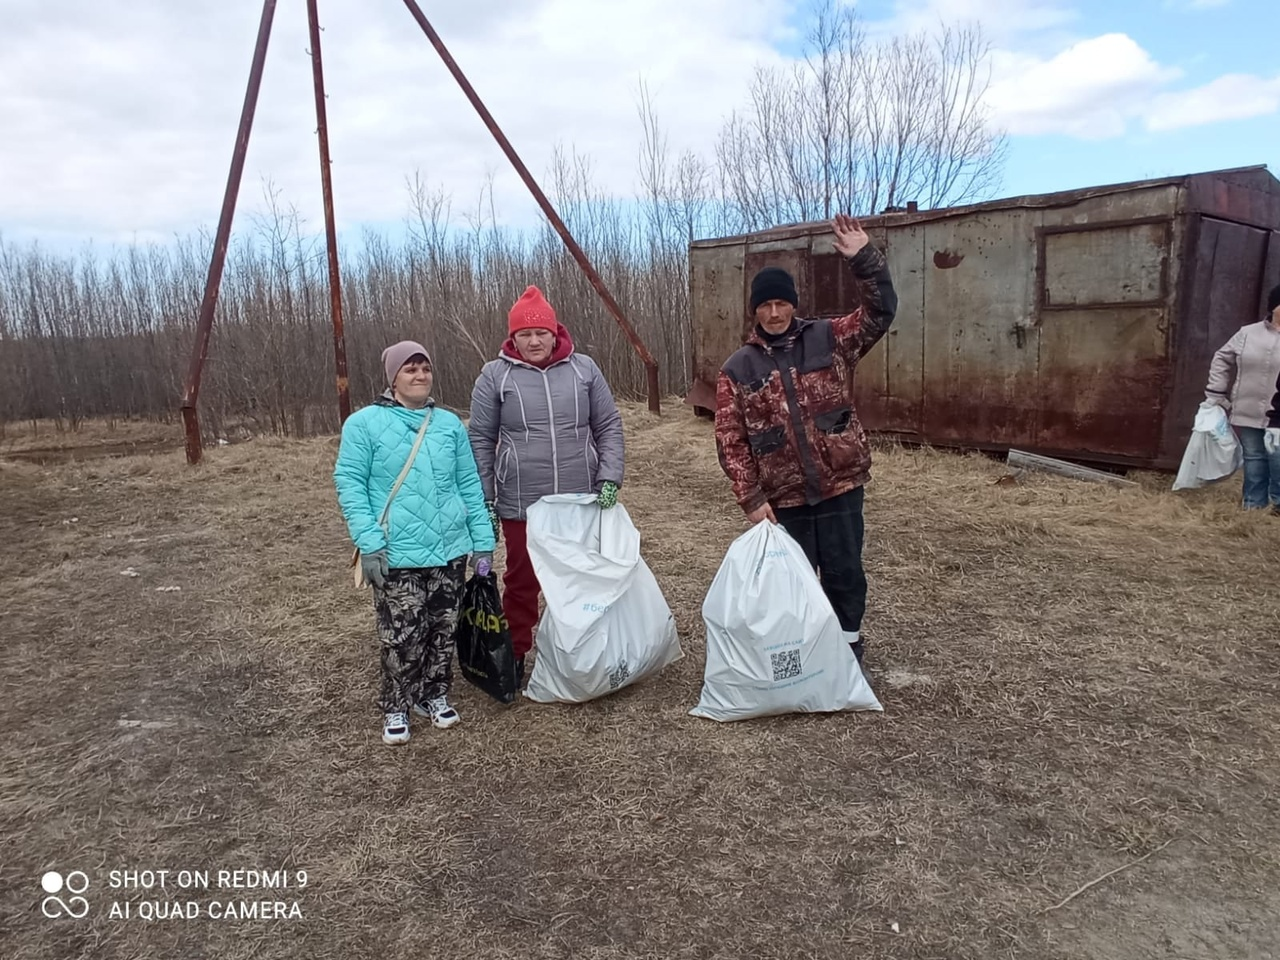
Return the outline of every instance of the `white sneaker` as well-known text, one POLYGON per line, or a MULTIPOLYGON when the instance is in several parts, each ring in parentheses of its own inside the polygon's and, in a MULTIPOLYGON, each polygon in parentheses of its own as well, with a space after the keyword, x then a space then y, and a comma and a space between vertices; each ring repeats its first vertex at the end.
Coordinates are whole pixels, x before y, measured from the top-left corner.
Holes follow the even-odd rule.
POLYGON ((410 738, 409 719, 406 713, 400 712, 384 714, 383 742, 390 745, 400 745, 408 742, 410 738))
POLYGON ((446 729, 460 722, 460 715, 448 702, 447 697, 442 697, 415 704, 413 709, 418 715, 430 718, 434 726, 442 729, 446 729))

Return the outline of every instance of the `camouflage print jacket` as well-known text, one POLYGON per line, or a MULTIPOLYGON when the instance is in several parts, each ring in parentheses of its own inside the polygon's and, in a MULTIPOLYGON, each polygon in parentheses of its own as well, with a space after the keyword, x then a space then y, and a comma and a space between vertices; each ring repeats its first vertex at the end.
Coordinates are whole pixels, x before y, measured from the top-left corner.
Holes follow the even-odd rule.
POLYGON ((889 329, 898 304, 884 255, 869 244, 848 262, 858 281, 862 304, 851 314, 834 320, 816 319, 796 320, 785 337, 765 339, 758 326, 747 342, 726 361, 718 377, 715 428, 720 464, 731 481, 736 499, 747 513, 768 502, 776 508, 814 504, 864 485, 870 477, 870 452, 867 438, 852 403, 854 366, 889 329))

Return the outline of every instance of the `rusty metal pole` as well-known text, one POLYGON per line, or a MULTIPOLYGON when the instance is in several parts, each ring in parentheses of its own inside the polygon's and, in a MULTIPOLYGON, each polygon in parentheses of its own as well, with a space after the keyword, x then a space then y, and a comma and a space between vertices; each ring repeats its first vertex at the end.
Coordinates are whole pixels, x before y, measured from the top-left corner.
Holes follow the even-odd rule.
POLYGON ((659 381, 657 364, 596 271, 522 161, 423 13, 416 0, 404 0, 407 7, 440 56, 491 133, 528 188, 569 251, 616 320, 647 369, 648 403, 650 411, 660 414, 659 381))
POLYGON ((328 275, 331 317, 334 338, 335 372, 341 424, 345 422, 351 412, 348 373, 343 324, 341 290, 331 175, 331 164, 328 136, 317 0, 307 0, 316 113, 328 261, 328 275))
POLYGON ((236 140, 198 320, 195 343, 192 351, 181 408, 186 436, 186 456, 189 464, 195 464, 201 459, 202 451, 197 405, 201 377, 205 361, 230 237, 230 232, 261 82, 270 33, 277 0, 264 0, 262 13, 236 140))

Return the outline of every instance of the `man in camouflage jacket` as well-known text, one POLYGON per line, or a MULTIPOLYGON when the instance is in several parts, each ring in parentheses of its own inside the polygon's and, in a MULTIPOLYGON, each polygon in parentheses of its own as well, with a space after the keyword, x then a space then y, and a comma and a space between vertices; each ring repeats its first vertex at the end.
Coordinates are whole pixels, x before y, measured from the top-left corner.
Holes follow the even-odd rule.
POLYGON ((863 488, 871 476, 868 440, 852 404, 855 364, 889 330, 898 301, 884 257, 855 220, 840 214, 833 222, 836 250, 845 257, 856 279, 861 303, 851 314, 834 320, 796 318, 797 297, 793 277, 777 267, 764 268, 752 279, 750 307, 757 325, 745 343, 722 367, 717 383, 716 438, 720 462, 749 521, 780 522, 798 542, 819 574, 847 638, 860 661, 862 656, 861 623, 865 609, 867 585, 862 565, 863 527, 863 488))

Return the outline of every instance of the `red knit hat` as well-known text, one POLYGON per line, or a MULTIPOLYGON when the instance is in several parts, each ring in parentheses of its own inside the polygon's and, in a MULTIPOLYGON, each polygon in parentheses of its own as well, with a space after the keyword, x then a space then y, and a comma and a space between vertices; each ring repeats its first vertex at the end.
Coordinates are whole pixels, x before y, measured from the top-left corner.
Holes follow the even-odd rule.
POLYGON ((557 327, 556 314, 537 286, 530 285, 515 303, 509 312, 509 334, 513 334, 519 330, 537 328, 555 331, 557 327))

